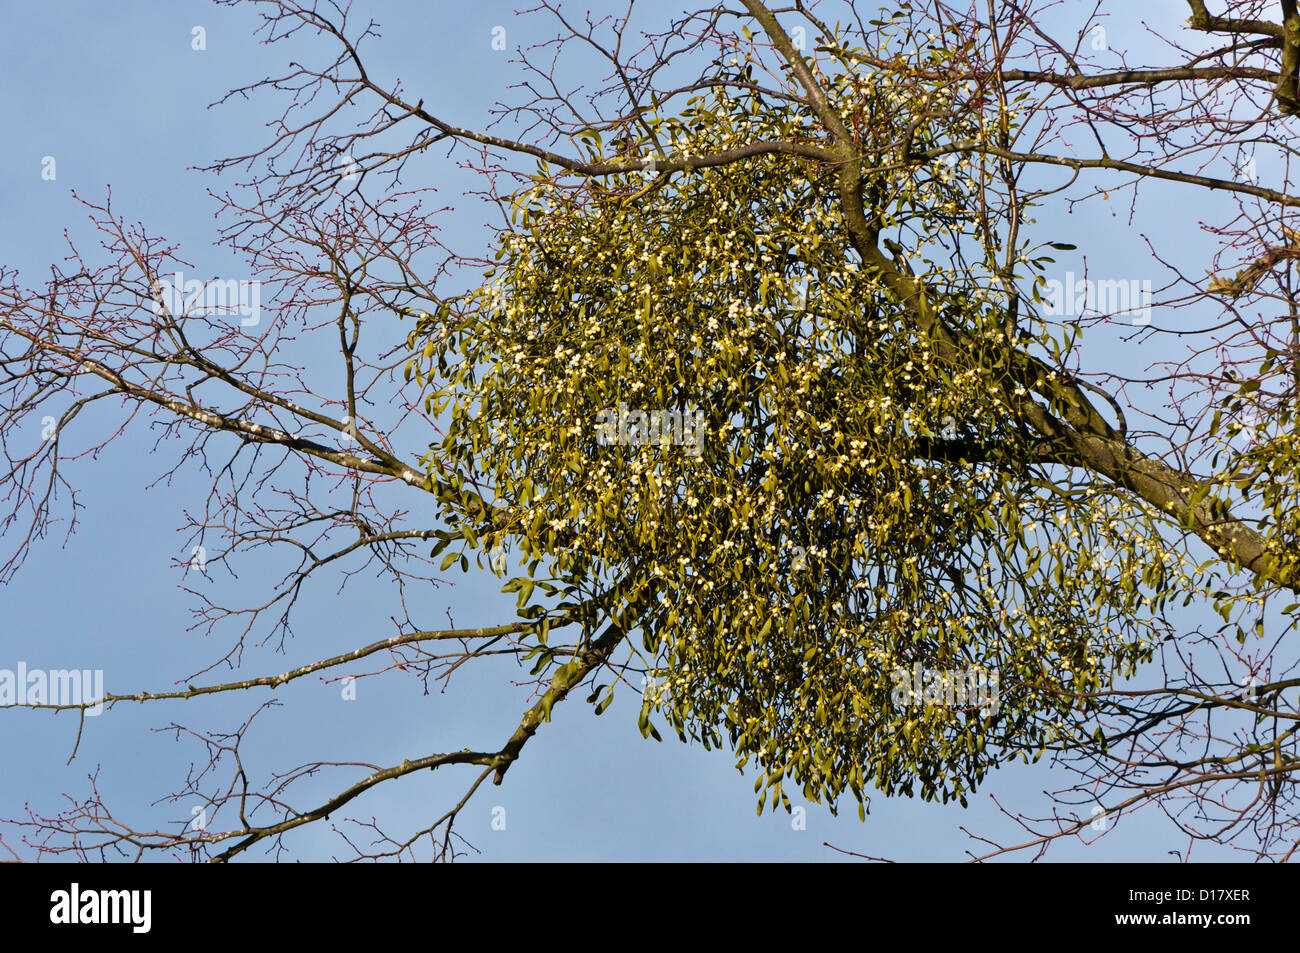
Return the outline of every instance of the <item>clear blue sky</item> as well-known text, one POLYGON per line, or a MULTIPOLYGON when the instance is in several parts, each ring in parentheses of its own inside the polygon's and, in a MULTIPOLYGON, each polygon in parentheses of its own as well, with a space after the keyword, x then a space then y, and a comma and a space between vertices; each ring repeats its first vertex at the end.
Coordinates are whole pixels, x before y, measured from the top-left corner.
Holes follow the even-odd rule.
MULTIPOLYGON (((0 51, 7 82, 0 117, 7 132, 0 154, 0 258, 36 283, 66 254, 65 228, 89 251, 96 241, 70 190, 98 202, 112 186, 115 211, 173 240, 210 275, 232 263, 216 240, 210 177, 187 169, 263 141, 260 124, 283 102, 266 98, 228 108, 205 108, 228 90, 283 66, 284 47, 258 45, 252 12, 196 2, 52 2, 9 5, 0 51), (45 155, 58 161, 55 181, 40 177, 45 155), (206 30, 206 51, 190 49, 195 25, 206 30)), ((832 860, 840 857, 822 844, 903 860, 960 859, 973 843, 960 829, 1015 838, 989 794, 1011 809, 1042 815, 1052 807, 1043 791, 1066 786, 1066 775, 1042 765, 1007 768, 988 781, 967 810, 875 796, 865 824, 848 803, 839 819, 809 804, 805 830, 795 830, 785 812, 756 818, 752 779, 739 776, 729 755, 679 743, 643 741, 636 727, 636 700, 625 696, 599 719, 577 697, 556 710, 501 787, 481 790, 458 826, 487 860, 561 859, 832 860), (490 829, 497 806, 506 808, 506 830, 490 829)), ((195 469, 146 490, 174 462, 166 444, 151 456, 154 438, 140 425, 95 461, 84 461, 69 472, 85 493, 81 529, 64 547, 59 536, 38 546, 15 582, 0 592, 0 667, 103 668, 110 691, 162 690, 223 654, 231 638, 189 633, 191 599, 178 589, 181 511, 202 501, 207 487, 195 469)), ((119 708, 91 722, 76 761, 65 765, 77 730, 71 715, 0 711, 0 817, 55 809, 88 793, 87 775, 99 769, 98 789, 115 812, 145 828, 187 821, 198 798, 159 804, 203 753, 164 730, 172 721, 212 730, 233 729, 268 692, 256 696, 119 708)), ((526 697, 500 665, 480 675, 467 671, 441 696, 395 674, 361 682, 356 702, 341 701, 338 687, 309 679, 274 694, 284 705, 262 715, 249 741, 248 764, 255 778, 313 759, 391 764, 450 747, 496 748, 513 729, 526 697)), ((382 82, 396 76, 454 123, 482 127, 492 101, 508 96, 518 70, 490 46, 493 26, 505 25, 511 50, 552 33, 541 18, 516 19, 516 2, 433 3, 356 1, 353 17, 378 19, 384 36, 368 45, 382 82)), ((269 674, 390 634, 391 589, 362 576, 340 594, 335 576, 309 589, 285 655, 268 648, 245 653, 243 675, 269 674)), ((1117 278, 1157 279, 1128 265, 1140 244, 1121 219, 1095 208, 1040 222, 1041 239, 1077 241, 1095 273, 1117 278)), ((442 810, 471 777, 464 771, 387 783, 351 806, 350 816, 380 818, 392 833, 412 830, 442 810)), ((514 602, 489 575, 473 573, 417 596, 432 625, 448 610, 460 626, 511 621, 514 602)), ((1147 813, 1088 848, 1075 841, 1059 843, 1050 859, 1172 860, 1166 851, 1186 846, 1170 825, 1147 813)), ((347 853, 327 825, 314 825, 286 840, 298 857, 312 859, 347 853)), ((453 205, 471 181, 433 157, 420 172, 453 205)), ((483 239, 476 205, 444 223, 461 248, 483 239)), ((1178 2, 1144 3, 1144 16, 1176 30, 1187 14, 1178 2)), ((1111 46, 1147 42, 1137 28, 1110 32, 1111 46)), ((265 579, 253 571, 240 580, 251 600, 265 579)), ((1167 227, 1174 252, 1195 236, 1167 227)), ((323 796, 341 784, 337 774, 313 790, 323 796)), ((1215 856, 1199 846, 1193 858, 1215 856)))

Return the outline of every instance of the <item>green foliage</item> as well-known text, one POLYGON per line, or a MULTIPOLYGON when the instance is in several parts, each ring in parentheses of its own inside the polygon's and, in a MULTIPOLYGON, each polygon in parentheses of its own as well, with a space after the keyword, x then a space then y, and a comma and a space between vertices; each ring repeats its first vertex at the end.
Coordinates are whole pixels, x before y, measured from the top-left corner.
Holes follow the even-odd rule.
MULTIPOLYGON (((638 721, 648 735, 658 714, 679 734, 762 765, 755 790, 788 807, 787 781, 833 806, 846 789, 860 802, 868 788, 963 802, 992 765, 1013 756, 1035 757, 1083 730, 1091 692, 1134 670, 1162 632, 1159 610, 1184 563, 1157 532, 1158 513, 1100 490, 1071 485, 1062 469, 1037 461, 1035 443, 1013 420, 1005 354, 1023 333, 1007 326, 1001 292, 976 266, 955 270, 927 261, 923 250, 973 241, 980 170, 926 165, 867 176, 887 232, 898 236, 929 299, 948 325, 984 342, 957 360, 941 360, 876 274, 863 267, 845 237, 832 171, 804 158, 766 154, 729 165, 674 174, 649 189, 634 175, 602 192, 536 188, 518 196, 513 229, 502 236, 499 268, 453 320, 450 310, 423 320, 413 339, 420 374, 448 379, 432 406, 450 408, 446 438, 431 454, 433 479, 485 487, 487 508, 465 510, 462 538, 485 549, 510 542, 553 594, 572 601, 589 587, 614 586, 621 624, 638 633, 645 666, 655 673, 638 721), (597 419, 622 402, 633 408, 703 414, 707 426, 698 457, 690 446, 599 444, 597 419), (930 670, 995 672, 1003 695, 991 710, 898 700, 891 675, 918 662, 930 670)), ((701 155, 759 140, 814 138, 812 118, 788 103, 719 95, 653 124, 675 155, 701 155)), ((914 91, 862 85, 848 75, 827 80, 846 119, 864 129, 864 168, 880 164, 918 107, 914 91)), ((947 120, 916 129, 916 147, 979 133, 947 120)))

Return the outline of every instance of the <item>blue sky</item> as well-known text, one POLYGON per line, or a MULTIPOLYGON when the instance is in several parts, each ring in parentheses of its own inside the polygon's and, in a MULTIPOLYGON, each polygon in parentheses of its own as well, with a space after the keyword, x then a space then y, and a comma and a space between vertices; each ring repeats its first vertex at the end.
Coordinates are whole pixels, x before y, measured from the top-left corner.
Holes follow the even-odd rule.
MULTIPOLYGON (((208 110, 209 102, 282 66, 284 47, 258 44, 251 12, 195 2, 55 2, 12 5, 0 46, 9 81, 0 114, 8 134, 0 151, 0 259, 36 283, 66 254, 65 229, 89 252, 95 235, 70 190, 99 203, 111 186, 115 212, 175 242, 210 275, 238 264, 215 244, 213 178, 188 169, 263 142, 265 120, 282 104, 266 97, 208 110), (40 176, 46 155, 58 162, 53 182, 40 176), (190 48, 195 26, 205 29, 206 50, 190 48)), ((994 802, 1041 817, 1052 809, 1046 792, 1068 784, 1066 773, 1040 765, 1008 767, 988 780, 967 810, 875 796, 865 824, 848 803, 839 818, 811 804, 802 830, 784 812, 756 817, 752 777, 741 777, 728 754, 667 741, 645 741, 636 728, 636 699, 624 697, 598 719, 578 697, 558 708, 499 787, 480 790, 458 828, 486 860, 840 860, 825 844, 901 860, 950 860, 977 846, 960 828, 1013 841, 1018 835, 994 802), (505 808, 505 830, 493 830, 494 808, 505 808)), ((146 828, 184 823, 200 799, 159 802, 203 753, 168 725, 230 731, 272 696, 282 704, 259 715, 248 738, 247 767, 257 779, 312 759, 390 764, 446 748, 496 748, 513 729, 527 699, 504 662, 459 674, 443 694, 393 674, 360 682, 356 701, 342 701, 338 685, 307 679, 273 694, 118 708, 90 722, 75 761, 66 765, 77 731, 71 715, 16 711, 0 712, 0 817, 54 810, 89 793, 87 775, 98 772, 98 790, 115 813, 146 828)), ((137 426, 98 457, 69 470, 86 503, 78 532, 64 545, 61 532, 37 546, 17 579, 0 592, 0 667, 103 668, 109 691, 161 690, 224 654, 231 638, 190 632, 192 599, 178 588, 182 512, 207 495, 202 474, 192 468, 146 490, 174 461, 145 426, 137 426)), ((511 50, 551 34, 540 18, 518 19, 512 2, 426 3, 357 1, 353 17, 378 19, 384 36, 368 45, 382 82, 396 76, 455 123, 477 128, 519 75, 509 55, 491 50, 492 29, 504 24, 511 50)), ((391 634, 391 588, 361 576, 339 593, 337 576, 311 585, 283 655, 270 646, 245 653, 241 676, 269 674, 391 634)), ((1045 212, 1036 230, 1041 239, 1077 241, 1094 272, 1118 278, 1157 279, 1132 268, 1141 238, 1118 212, 1097 203, 1070 216, 1045 212)), ((419 829, 469 783, 469 772, 385 783, 344 812, 364 820, 377 816, 392 833, 419 829)), ((415 598, 430 624, 489 625, 512 620, 514 600, 491 575, 453 572, 415 598)), ((1146 814, 1087 847, 1076 841, 1058 843, 1049 859, 1163 860, 1186 843, 1168 823, 1146 814)), ((486 239, 480 206, 459 197, 474 179, 432 155, 415 173, 460 209, 443 223, 450 239, 467 248, 486 239)), ((295 856, 310 860, 347 855, 339 838, 321 823, 286 838, 295 856)), ((1172 254, 1202 255, 1195 233, 1152 218, 1172 254)), ((306 806, 364 771, 304 784, 296 803, 306 806)), ((1146 17, 1177 29, 1185 17, 1177 3, 1144 3, 1146 17)), ((255 566, 227 589, 256 597, 265 578, 255 566)), ((1111 44, 1148 42, 1137 28, 1110 32, 1111 44)), ((82 427, 113 419, 108 411, 87 416, 82 427)), ((1193 859, 1227 856, 1198 845, 1193 859)), ((1173 190, 1151 190, 1157 208, 1173 190)))

